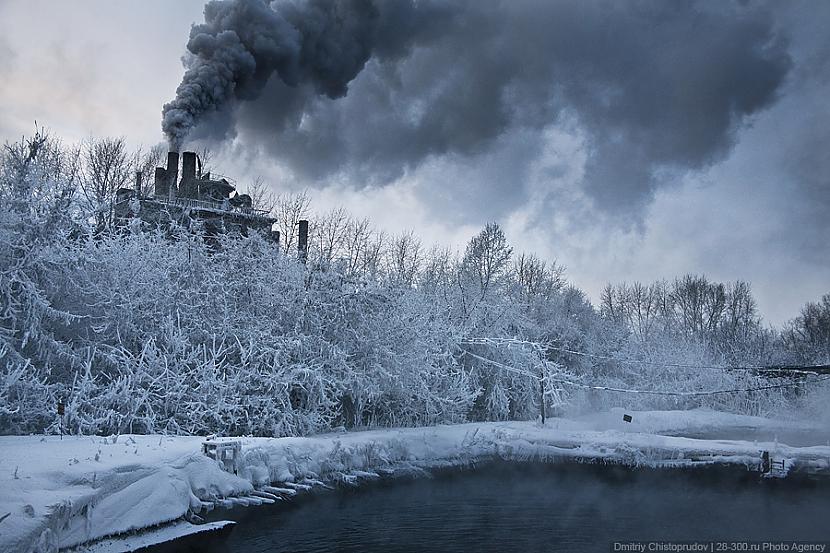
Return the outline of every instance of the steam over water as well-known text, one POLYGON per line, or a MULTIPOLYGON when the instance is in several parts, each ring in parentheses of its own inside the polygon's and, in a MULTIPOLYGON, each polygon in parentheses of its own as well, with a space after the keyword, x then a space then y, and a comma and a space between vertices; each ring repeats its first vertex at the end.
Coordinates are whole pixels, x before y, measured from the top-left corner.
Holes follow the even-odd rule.
POLYGON ((637 470, 613 466, 497 464, 470 471, 440 475, 431 479, 388 482, 354 490, 317 495, 281 507, 252 509, 234 514, 243 517, 226 543, 213 549, 222 552, 407 552, 610 551, 612 542, 647 540, 728 541, 830 541, 830 483, 805 481, 761 481, 757 474, 738 469, 674 470, 637 470))

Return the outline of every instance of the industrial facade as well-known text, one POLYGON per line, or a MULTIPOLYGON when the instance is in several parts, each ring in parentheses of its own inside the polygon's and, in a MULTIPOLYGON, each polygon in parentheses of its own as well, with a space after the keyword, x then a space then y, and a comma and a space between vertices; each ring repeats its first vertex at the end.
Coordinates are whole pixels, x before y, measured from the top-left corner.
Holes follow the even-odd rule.
POLYGON ((279 242, 279 233, 270 230, 276 220, 265 211, 253 208, 251 196, 241 194, 224 178, 212 178, 210 172, 202 173, 201 161, 195 152, 183 152, 181 156, 181 179, 179 179, 179 152, 168 152, 167 166, 155 168, 153 196, 142 195, 141 176, 137 174, 135 188, 122 188, 117 191, 114 211, 117 221, 124 226, 138 218, 145 226, 156 228, 170 228, 176 225, 185 228, 199 228, 208 236, 231 232, 238 232, 246 236, 252 230, 261 232, 279 242))

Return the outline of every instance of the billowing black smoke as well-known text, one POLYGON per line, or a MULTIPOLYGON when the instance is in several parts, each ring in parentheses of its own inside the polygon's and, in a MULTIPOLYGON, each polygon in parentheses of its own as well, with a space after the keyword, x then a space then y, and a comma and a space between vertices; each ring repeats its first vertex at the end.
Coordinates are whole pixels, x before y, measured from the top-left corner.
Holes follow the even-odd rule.
MULTIPOLYGON (((495 143, 515 159, 504 162, 490 183, 484 174, 475 184, 487 205, 505 205, 502 199, 522 185, 522 172, 547 126, 576 121, 589 149, 583 175, 583 190, 600 209, 638 212, 668 175, 702 168, 727 155, 747 117, 774 103, 791 65, 787 42, 777 34, 774 21, 762 4, 680 1, 615 2, 599 0, 532 1, 524 0, 317 0, 308 1, 214 0, 205 8, 205 23, 192 28, 184 77, 175 100, 165 106, 163 128, 175 148, 196 128, 200 139, 212 141, 235 135, 247 151, 269 156, 301 178, 322 182, 334 174, 362 184, 381 184, 435 160, 469 158, 487 153, 495 143)), ((452 183, 435 183, 444 190, 452 183)))
POLYGON ((415 3, 392 0, 377 5, 370 0, 311 0, 306 2, 285 0, 268 3, 263 0, 213 0, 205 6, 205 23, 193 26, 187 46, 186 72, 173 101, 164 106, 162 127, 172 147, 177 149, 193 127, 207 114, 225 108, 232 102, 256 99, 274 73, 288 86, 311 85, 317 93, 333 99, 346 96, 348 83, 356 77, 375 50, 382 57, 403 53, 409 41, 418 33, 411 26, 413 21, 427 11, 436 13, 445 12, 445 8, 420 6, 421 15, 417 15, 415 3), (391 28, 400 26, 400 33, 390 32, 391 28))

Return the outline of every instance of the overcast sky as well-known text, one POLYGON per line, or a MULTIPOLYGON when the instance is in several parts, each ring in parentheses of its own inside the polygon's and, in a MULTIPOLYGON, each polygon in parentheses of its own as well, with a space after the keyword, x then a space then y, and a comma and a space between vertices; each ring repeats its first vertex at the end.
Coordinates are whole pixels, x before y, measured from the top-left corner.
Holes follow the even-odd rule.
MULTIPOLYGON (((195 33, 189 61, 184 60, 192 24, 204 22, 203 0, 78 1, 0 0, 0 141, 31 133, 35 119, 69 142, 100 135, 124 136, 134 145, 153 145, 166 139, 161 131, 162 106, 174 99, 186 65, 197 68, 188 80, 205 76, 197 56, 216 48, 213 38, 230 29, 240 35, 256 66, 233 68, 234 81, 209 111, 189 121, 184 146, 208 145, 220 154, 216 164, 242 182, 262 175, 277 192, 309 188, 318 210, 340 205, 390 231, 414 229, 427 243, 436 241, 460 247, 489 220, 502 224, 515 248, 564 263, 571 281, 595 299, 605 282, 671 278, 691 271, 721 281, 750 280, 765 319, 777 325, 797 314, 800 307, 830 290, 830 2, 534 2, 458 1, 384 2, 374 11, 358 1, 332 15, 329 2, 278 7, 279 18, 256 11, 248 1, 218 7, 195 33)), ((182 96, 175 104, 189 114, 193 100, 182 96)))

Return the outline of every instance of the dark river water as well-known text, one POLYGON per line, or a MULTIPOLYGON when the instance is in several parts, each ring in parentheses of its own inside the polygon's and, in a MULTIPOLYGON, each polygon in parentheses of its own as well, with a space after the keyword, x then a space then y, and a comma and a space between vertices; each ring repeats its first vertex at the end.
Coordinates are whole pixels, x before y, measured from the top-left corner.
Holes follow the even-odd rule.
POLYGON ((757 474, 738 469, 638 470, 615 466, 560 464, 551 465, 498 463, 461 471, 448 472, 425 479, 397 479, 346 490, 308 495, 284 505, 216 513, 240 522, 225 541, 198 545, 197 550, 219 552, 359 552, 363 553, 444 552, 488 552, 613 551, 613 542, 684 540, 689 541, 830 541, 830 483, 804 480, 761 481, 757 474))

